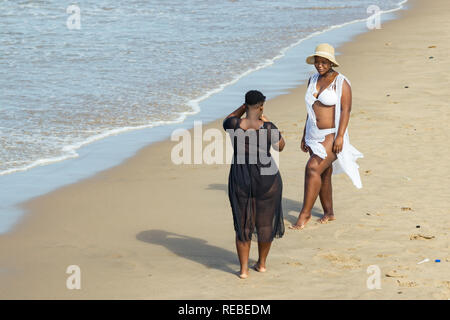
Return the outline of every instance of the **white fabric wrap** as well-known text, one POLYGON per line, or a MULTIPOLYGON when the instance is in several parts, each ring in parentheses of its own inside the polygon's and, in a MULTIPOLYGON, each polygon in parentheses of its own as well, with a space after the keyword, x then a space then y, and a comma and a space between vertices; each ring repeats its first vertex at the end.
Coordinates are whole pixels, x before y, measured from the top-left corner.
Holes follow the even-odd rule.
MULTIPOLYGON (((325 136, 333 132, 333 130, 327 129, 319 129, 316 124, 316 117, 312 106, 316 99, 313 95, 315 88, 313 88, 319 75, 318 73, 312 77, 306 93, 305 98, 308 116, 308 120, 306 124, 305 141, 307 145, 311 148, 312 152, 323 159, 325 159, 327 155, 324 146, 320 143, 325 140, 325 136)), ((357 189, 362 188, 361 178, 358 171, 359 165, 355 162, 359 158, 363 158, 363 154, 360 152, 350 144, 348 132, 348 128, 347 127, 343 139, 343 147, 341 152, 337 154, 337 158, 333 163, 333 174, 346 173, 349 177, 357 189)), ((349 85, 351 85, 349 80, 341 74, 339 74, 336 79, 336 89, 338 100, 335 109, 335 138, 337 135, 339 128, 341 109, 341 104, 342 88, 345 79, 349 85)))

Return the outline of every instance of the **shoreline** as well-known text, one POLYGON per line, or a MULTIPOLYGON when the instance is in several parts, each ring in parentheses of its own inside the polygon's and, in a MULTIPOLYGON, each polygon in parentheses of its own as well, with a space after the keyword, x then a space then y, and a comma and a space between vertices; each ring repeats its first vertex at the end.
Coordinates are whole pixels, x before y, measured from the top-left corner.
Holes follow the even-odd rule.
MULTIPOLYGON (((243 92, 257 87, 264 91, 269 100, 274 97, 287 93, 291 89, 303 84, 308 77, 310 66, 298 66, 297 60, 312 51, 318 42, 330 42, 336 47, 351 41, 356 35, 368 32, 365 23, 366 19, 357 19, 338 25, 331 26, 321 31, 317 31, 281 50, 279 54, 273 58, 248 71, 199 98, 191 101, 202 110, 188 117, 183 121, 156 127, 130 130, 117 135, 113 135, 86 145, 75 151, 77 155, 72 158, 42 166, 35 167, 25 171, 0 176, 0 180, 3 184, 11 186, 9 192, 5 192, 0 195, 0 202, 4 203, 0 210, 0 234, 12 231, 17 223, 24 217, 24 213, 20 210, 20 204, 63 187, 83 180, 121 164, 128 159, 136 154, 139 150, 156 142, 170 139, 170 133, 177 129, 192 129, 195 121, 199 120, 206 124, 211 123, 231 112, 235 105, 241 102, 243 92)), ((398 3, 398 8, 381 11, 381 18, 389 21, 396 18, 396 13, 404 10, 409 3, 405 0, 398 3)))
MULTIPOLYGON (((19 172, 24 172, 40 166, 50 165, 56 163, 78 157, 77 150, 87 145, 106 138, 131 131, 180 123, 184 122, 187 117, 198 114, 201 110, 199 103, 207 99, 211 96, 224 90, 229 86, 237 82, 244 77, 259 70, 272 65, 275 61, 284 57, 287 51, 299 45, 303 42, 309 39, 337 28, 342 28, 342 27, 366 20, 366 18, 352 20, 341 24, 334 25, 327 27, 323 30, 314 32, 282 49, 277 55, 260 63, 255 67, 247 70, 241 74, 202 95, 197 98, 189 100, 187 103, 192 109, 192 111, 181 112, 177 118, 173 120, 163 120, 149 124, 142 125, 134 127, 122 127, 111 129, 96 135, 89 137, 85 140, 72 145, 63 146, 65 150, 70 150, 70 154, 57 156, 49 158, 44 158, 36 160, 31 163, 21 167, 7 169, 0 172, 0 177, 4 175, 13 174, 19 172)), ((379 11, 381 15, 391 13, 402 9, 405 4, 407 5, 408 0, 402 0, 396 5, 399 7, 391 9, 379 11)))
MULTIPOLYGON (((422 165, 432 159, 445 133, 432 127, 440 112, 445 112, 448 92, 439 92, 437 81, 432 76, 441 70, 446 70, 448 45, 436 31, 450 26, 434 16, 448 16, 442 8, 450 6, 441 0, 431 6, 417 0, 412 0, 409 10, 401 11, 401 18, 384 23, 383 29, 365 32, 339 48, 340 71, 350 78, 354 94, 352 114, 349 129, 351 143, 366 156, 359 161, 364 188, 359 193, 344 175, 333 176, 335 206, 337 221, 322 226, 312 221, 303 232, 286 231, 285 236, 273 242, 266 274, 250 273, 249 279, 242 281, 236 275, 238 264, 234 247, 231 214, 226 193, 229 165, 173 165, 169 160, 172 141, 161 141, 144 148, 118 166, 101 172, 78 183, 70 184, 23 204, 28 214, 10 233, 0 235, 2 299, 62 298, 67 299, 248 299, 276 299, 446 299, 450 297, 448 266, 448 209, 441 188, 445 186, 449 165, 443 164, 443 172, 436 173, 422 165), (82 290, 65 289, 67 265, 79 265, 82 271, 82 290), (376 264, 382 269, 382 290, 368 290, 366 268, 376 264), (442 263, 416 264, 427 257, 441 257, 442 263), (430 113, 419 120, 416 116, 424 107, 430 113), (413 137, 425 150, 417 154, 413 137), (392 73, 393 67, 401 68, 401 74, 392 73), (393 150, 385 150, 386 139, 393 150), (427 182, 428 192, 424 194, 423 185, 427 182), (419 235, 433 235, 431 240, 419 235)), ((304 163, 308 159, 298 148, 306 115, 303 101, 305 85, 300 85, 286 93, 268 101, 266 107, 268 117, 282 130, 287 143, 286 148, 280 155, 280 169, 284 184, 283 203, 285 224, 293 223, 301 206, 304 163)), ((312 213, 314 221, 322 212, 317 201, 312 213)), ((221 119, 208 124, 204 128, 221 128, 221 119)), ((249 263, 257 256, 253 242, 249 263)))

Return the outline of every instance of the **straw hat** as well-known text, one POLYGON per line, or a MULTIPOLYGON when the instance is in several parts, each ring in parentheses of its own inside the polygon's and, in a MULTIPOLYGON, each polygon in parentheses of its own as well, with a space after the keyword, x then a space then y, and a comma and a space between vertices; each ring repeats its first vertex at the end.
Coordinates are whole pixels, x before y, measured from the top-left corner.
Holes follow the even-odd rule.
POLYGON ((338 67, 339 65, 335 58, 335 51, 333 47, 330 44, 326 43, 322 43, 317 46, 314 54, 309 56, 305 59, 308 64, 314 64, 315 60, 314 58, 315 56, 319 56, 327 59, 332 62, 332 63, 334 67, 338 67))

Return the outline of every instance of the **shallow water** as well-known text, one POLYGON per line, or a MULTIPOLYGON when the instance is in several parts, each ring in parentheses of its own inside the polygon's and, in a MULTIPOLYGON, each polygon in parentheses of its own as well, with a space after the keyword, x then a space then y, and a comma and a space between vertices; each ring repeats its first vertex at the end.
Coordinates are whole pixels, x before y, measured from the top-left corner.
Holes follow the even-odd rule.
POLYGON ((80 3, 80 29, 69 29, 66 23, 71 14, 66 12, 68 5, 55 0, 45 1, 0 1, 0 93, 0 174, 8 174, 76 156, 79 147, 110 135, 136 128, 158 126, 183 121, 186 116, 199 112, 198 99, 220 90, 226 84, 259 67, 267 65, 284 49, 315 32, 350 21, 368 17, 367 6, 375 4, 385 11, 397 7, 398 0, 308 1, 191 1, 87 0, 80 3))

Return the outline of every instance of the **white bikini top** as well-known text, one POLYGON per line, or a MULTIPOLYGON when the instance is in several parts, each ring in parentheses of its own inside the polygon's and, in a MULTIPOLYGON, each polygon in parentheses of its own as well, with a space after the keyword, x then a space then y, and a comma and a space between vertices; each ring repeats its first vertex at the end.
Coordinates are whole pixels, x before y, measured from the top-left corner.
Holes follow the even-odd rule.
POLYGON ((337 75, 331 84, 325 89, 323 90, 317 98, 314 97, 314 93, 318 92, 316 87, 318 76, 318 74, 314 79, 313 83, 312 84, 314 89, 313 95, 314 101, 313 103, 317 100, 321 102, 323 105, 328 106, 334 106, 337 102, 338 98, 336 93, 335 90, 336 84, 335 84, 337 77, 337 75))

